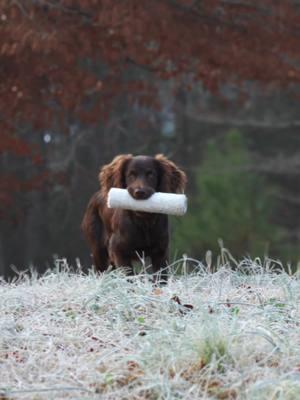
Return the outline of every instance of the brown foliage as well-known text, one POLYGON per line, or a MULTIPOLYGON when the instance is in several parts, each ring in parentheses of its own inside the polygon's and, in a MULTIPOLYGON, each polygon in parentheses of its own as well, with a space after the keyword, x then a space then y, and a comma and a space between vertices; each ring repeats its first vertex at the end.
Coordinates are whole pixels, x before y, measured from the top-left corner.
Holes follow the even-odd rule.
POLYGON ((89 124, 97 121, 100 117, 107 118, 114 99, 123 92, 132 93, 133 98, 145 104, 156 104, 155 91, 147 83, 125 79, 126 69, 131 66, 141 67, 161 79, 177 78, 187 73, 196 80, 201 80, 206 88, 216 92, 221 84, 228 81, 239 83, 250 79, 267 84, 285 85, 300 81, 299 56, 299 8, 293 1, 257 0, 248 1, 222 0, 131 0, 127 1, 119 0, 47 0, 0 0, 0 132, 0 152, 11 152, 23 157, 33 157, 32 149, 17 134, 17 127, 29 124, 36 131, 50 126, 54 119, 64 125, 66 115, 72 115, 89 124), (98 65, 105 66, 102 72, 98 72, 98 65))

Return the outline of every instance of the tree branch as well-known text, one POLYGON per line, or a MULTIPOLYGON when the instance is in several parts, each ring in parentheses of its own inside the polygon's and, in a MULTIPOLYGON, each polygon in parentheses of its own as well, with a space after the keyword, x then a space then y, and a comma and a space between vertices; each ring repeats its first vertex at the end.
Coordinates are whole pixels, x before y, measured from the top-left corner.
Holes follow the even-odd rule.
POLYGON ((250 118, 240 119, 228 117, 222 117, 214 115, 209 116, 203 115, 196 116, 195 114, 190 112, 186 112, 185 115, 189 118, 200 123, 203 123, 215 125, 229 125, 235 127, 243 127, 269 129, 269 128, 276 129, 286 129, 291 128, 300 127, 300 120, 283 121, 269 120, 259 120, 250 118))

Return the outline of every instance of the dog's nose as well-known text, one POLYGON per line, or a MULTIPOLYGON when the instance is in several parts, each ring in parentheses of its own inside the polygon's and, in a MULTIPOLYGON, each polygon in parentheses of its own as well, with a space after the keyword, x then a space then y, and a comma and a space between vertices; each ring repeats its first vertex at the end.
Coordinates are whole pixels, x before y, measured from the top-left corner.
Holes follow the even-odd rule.
POLYGON ((137 199, 147 199, 145 198, 149 197, 146 192, 146 191, 140 188, 138 188, 134 190, 134 197, 137 199))

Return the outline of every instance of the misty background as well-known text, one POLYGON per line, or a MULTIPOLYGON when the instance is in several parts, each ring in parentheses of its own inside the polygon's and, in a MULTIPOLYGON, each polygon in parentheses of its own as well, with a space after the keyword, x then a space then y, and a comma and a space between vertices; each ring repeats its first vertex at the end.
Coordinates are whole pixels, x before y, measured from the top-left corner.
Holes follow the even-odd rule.
MULTIPOLYGON (((162 109, 156 110, 138 105, 129 105, 124 98, 107 121, 91 128, 72 121, 66 134, 54 129, 46 130, 35 136, 39 142, 49 170, 62 175, 62 179, 48 190, 19 193, 17 200, 21 216, 7 220, 1 221, 0 274, 12 275, 11 264, 20 269, 26 269, 31 265, 42 271, 52 266, 55 258, 65 257, 74 266, 77 258, 86 268, 92 264, 89 252, 80 230, 80 223, 89 198, 99 187, 97 175, 101 166, 120 153, 148 154, 164 153, 184 169, 188 177, 187 195, 190 201, 187 216, 171 219, 172 241, 170 259, 178 258, 185 254, 203 261, 207 249, 217 256, 219 249, 218 239, 222 239, 224 244, 232 253, 234 257, 257 256, 265 255, 295 264, 300 258, 299 248, 300 236, 300 152, 299 121, 297 117, 297 103, 289 91, 271 91, 267 94, 257 87, 249 85, 247 99, 240 103, 238 91, 226 86, 222 88, 222 98, 212 95, 203 89, 200 84, 174 95, 171 82, 162 82, 158 94, 163 105, 162 109)), ((23 160, 17 172, 22 176, 31 171, 24 169, 23 160)), ((11 160, 6 165, 5 158, 1 161, 2 167, 9 169, 11 160)), ((24 136, 32 134, 29 129, 24 136)), ((14 167, 19 165, 16 157, 14 167)))
POLYGON ((3 1, 1 5, 0 30, 3 43, 0 49, 0 275, 12 276, 14 271, 33 267, 42 272, 53 266, 56 259, 65 258, 71 266, 81 263, 84 268, 91 267, 91 257, 79 227, 89 198, 99 188, 98 175, 100 168, 121 153, 152 155, 162 153, 178 164, 187 174, 188 213, 182 217, 171 217, 171 236, 170 261, 185 255, 204 261, 207 251, 212 251, 214 263, 222 246, 228 248, 233 257, 270 257, 292 265, 294 270, 300 261, 300 213, 299 24, 299 7, 297 2, 241 2, 233 0, 202 1, 176 0, 115 2, 82 0, 37 0, 24 3, 3 1))

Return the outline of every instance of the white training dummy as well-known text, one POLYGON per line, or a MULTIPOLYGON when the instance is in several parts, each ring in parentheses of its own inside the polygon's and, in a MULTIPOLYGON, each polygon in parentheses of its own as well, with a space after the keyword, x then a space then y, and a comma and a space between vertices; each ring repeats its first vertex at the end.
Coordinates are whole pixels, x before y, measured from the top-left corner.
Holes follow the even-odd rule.
POLYGON ((156 192, 149 198, 145 200, 137 200, 132 197, 126 189, 115 188, 111 188, 109 192, 107 202, 108 208, 119 208, 129 210, 139 211, 153 213, 158 213, 174 215, 184 215, 187 210, 187 197, 183 194, 179 194, 156 192))

